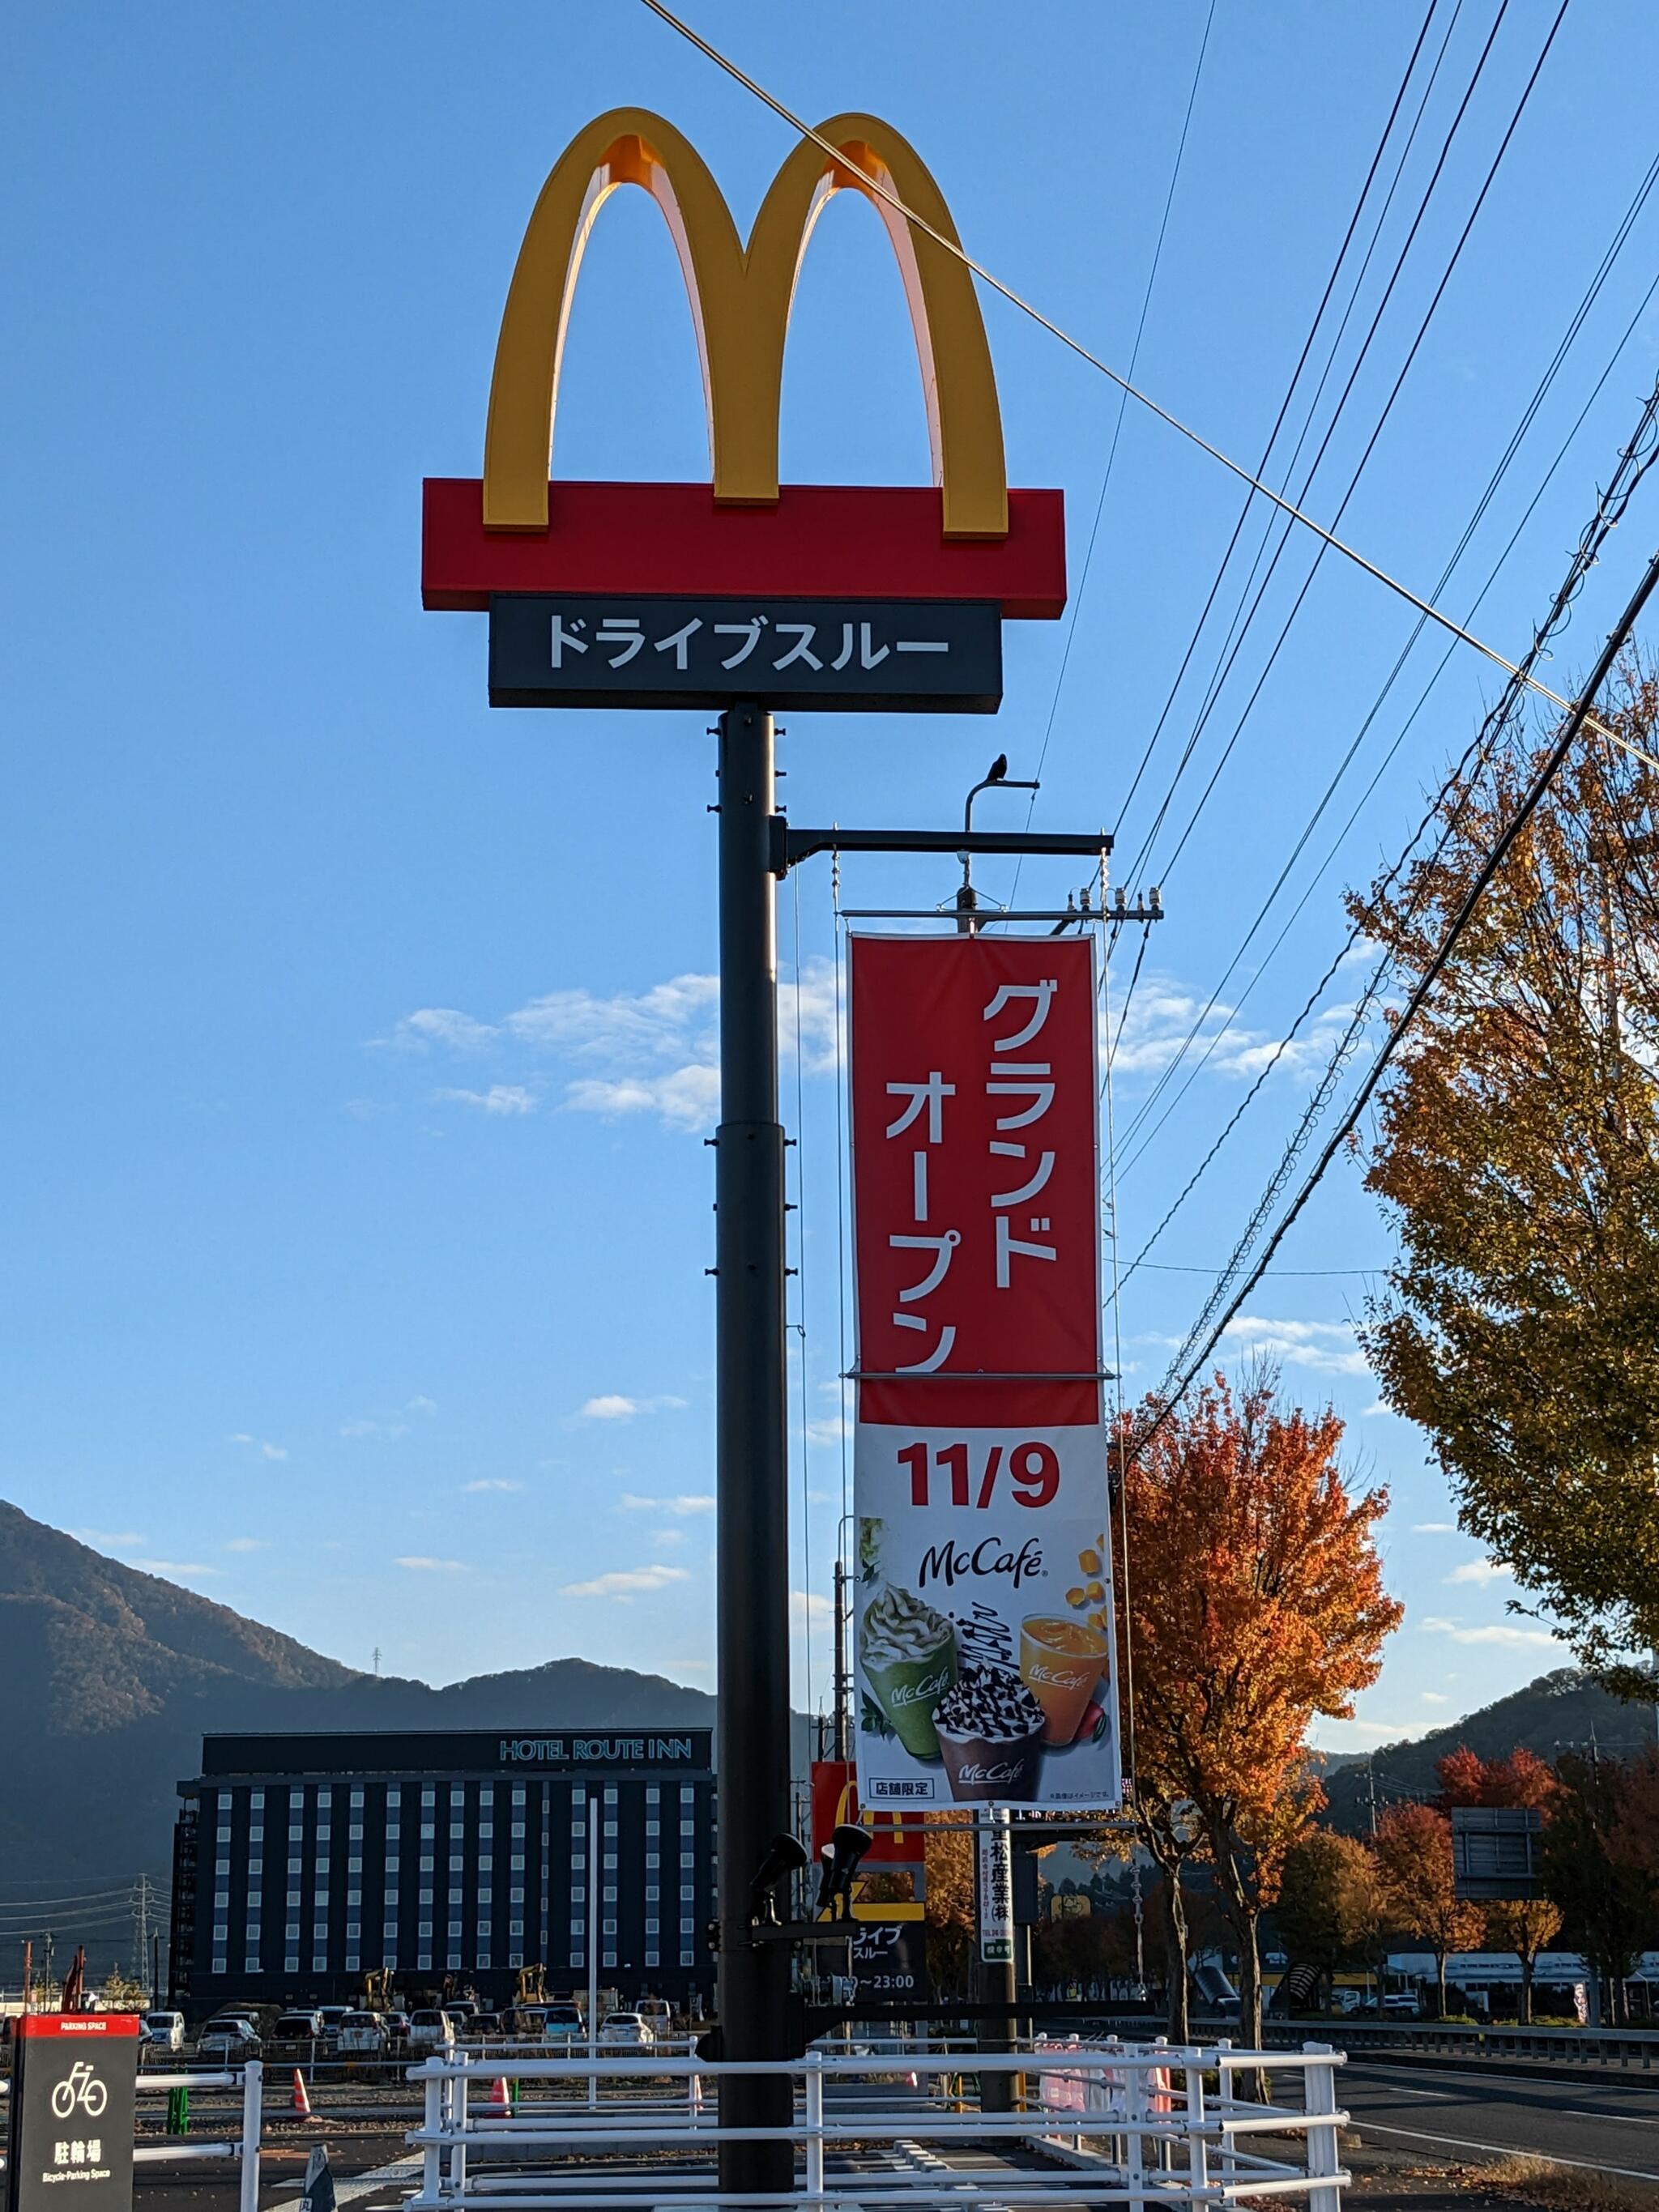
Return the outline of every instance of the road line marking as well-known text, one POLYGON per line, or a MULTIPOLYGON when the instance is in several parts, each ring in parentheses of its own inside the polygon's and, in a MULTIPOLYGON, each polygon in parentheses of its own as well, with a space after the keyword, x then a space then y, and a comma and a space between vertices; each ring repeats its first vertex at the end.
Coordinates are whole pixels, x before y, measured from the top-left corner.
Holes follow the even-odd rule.
MULTIPOLYGON (((386 2188, 395 2186, 416 2175, 422 2168, 423 2154, 417 2151, 356 2178, 336 2181, 335 2196, 336 2204, 346 2204, 386 2188)), ((303 2193, 299 2197, 283 2199, 275 2205, 265 2208, 265 2212, 295 2212, 304 2201, 303 2193)))
POLYGON ((1508 2159, 1531 2159, 1545 2164, 1628 2178, 1659 2182, 1659 2173, 1601 2165, 1594 2162, 1567 2158, 1512 2145, 1503 2146, 1386 2126, 1356 2112, 1352 2118, 1363 2138, 1364 2130, 1481 2151, 1508 2159))

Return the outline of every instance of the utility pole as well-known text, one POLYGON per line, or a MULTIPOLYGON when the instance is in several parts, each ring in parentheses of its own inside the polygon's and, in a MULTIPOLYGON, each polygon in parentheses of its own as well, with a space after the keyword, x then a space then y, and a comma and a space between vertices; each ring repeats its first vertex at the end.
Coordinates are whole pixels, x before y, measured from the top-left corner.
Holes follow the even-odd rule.
MULTIPOLYGON (((779 1117, 775 890, 771 846, 775 785, 773 716, 757 703, 731 707, 719 720, 719 928, 720 986, 720 1119, 716 1135, 716 1340, 720 2014, 723 2057, 729 2061, 792 2058, 788 1953, 784 1945, 752 1941, 750 1894, 755 1875, 775 1837, 789 1829, 790 1779, 784 1133, 779 1117)), ((727 2077, 720 2085, 720 2126, 785 2130, 778 2141, 722 2143, 719 2180, 723 2193, 788 2194, 793 2187, 793 2082, 783 2075, 727 2077)))
POLYGON ((849 1614, 848 1576, 844 1564, 837 1558, 833 1572, 834 1631, 834 1720, 831 1756, 837 1761, 847 1762, 851 1757, 850 1679, 848 1662, 849 1614))

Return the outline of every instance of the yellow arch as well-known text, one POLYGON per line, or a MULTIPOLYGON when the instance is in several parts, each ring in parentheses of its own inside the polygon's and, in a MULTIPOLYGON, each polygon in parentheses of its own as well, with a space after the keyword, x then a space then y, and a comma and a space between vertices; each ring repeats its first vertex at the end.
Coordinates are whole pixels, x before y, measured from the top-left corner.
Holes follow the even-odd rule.
POLYGON ((574 137, 550 173, 530 217, 505 306, 491 387, 483 479, 483 526, 491 530, 544 531, 548 521, 548 470, 565 331, 580 261, 599 209, 615 189, 633 183, 649 191, 666 219, 684 274, 703 371, 715 501, 726 504, 770 504, 778 499, 779 421, 787 321, 803 254, 819 212, 837 189, 863 190, 884 222, 904 281, 927 408, 935 483, 941 486, 946 537, 998 538, 1007 535, 1006 466, 994 372, 973 278, 966 267, 868 189, 874 179, 951 240, 957 239, 947 207, 932 176, 903 136, 869 115, 842 114, 821 126, 843 159, 805 139, 785 161, 763 201, 745 251, 718 185, 690 142, 659 115, 624 107, 597 118, 574 137))

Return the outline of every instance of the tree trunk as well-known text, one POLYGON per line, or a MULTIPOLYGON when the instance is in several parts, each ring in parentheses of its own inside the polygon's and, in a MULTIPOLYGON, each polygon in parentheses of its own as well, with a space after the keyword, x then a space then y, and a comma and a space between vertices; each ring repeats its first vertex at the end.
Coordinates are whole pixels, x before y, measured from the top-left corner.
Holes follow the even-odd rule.
POLYGON ((1521 1960, 1522 1974, 1519 2018, 1521 2025, 1529 2026, 1533 2020, 1533 1984, 1535 1961, 1522 1954, 1521 1960))
POLYGON ((1261 2050, 1262 2032, 1262 1998, 1259 1940, 1258 1915, 1246 1907, 1238 1911, 1234 1924, 1239 1947, 1240 1984, 1240 2010, 1239 2039, 1248 2050, 1261 2050))
POLYGON ((1167 1980, 1167 2010, 1166 2032, 1172 2044, 1183 2045, 1189 2039, 1188 1975, 1188 1933, 1183 1897, 1178 1867, 1165 1869, 1163 1886, 1167 1980))
POLYGON ((1448 2005, 1447 1968, 1447 1952, 1437 1949, 1436 1955, 1438 1990, 1438 2017, 1443 2021, 1446 2019, 1448 2005))

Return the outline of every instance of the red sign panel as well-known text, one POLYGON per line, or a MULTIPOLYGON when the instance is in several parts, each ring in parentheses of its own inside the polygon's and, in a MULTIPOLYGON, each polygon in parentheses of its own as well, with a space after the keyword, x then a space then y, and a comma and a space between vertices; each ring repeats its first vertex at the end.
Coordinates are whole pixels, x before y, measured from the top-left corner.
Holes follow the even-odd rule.
POLYGON ((860 1814, 854 1761, 814 1761, 811 1769, 811 1847, 815 1861, 830 1841, 836 1825, 864 1821, 872 1830, 873 1842, 860 1864, 864 1872, 898 1866, 919 1866, 925 1863, 925 1838, 920 1828, 902 1829, 896 1814, 873 1812, 865 1817, 860 1814))
POLYGON ((1093 951, 1091 939, 1012 939, 979 935, 942 939, 855 937, 852 945, 852 1107, 859 1367, 861 1419, 925 1421, 931 1426, 1011 1422, 1094 1423, 1099 1419, 1099 1237, 1093 951))

